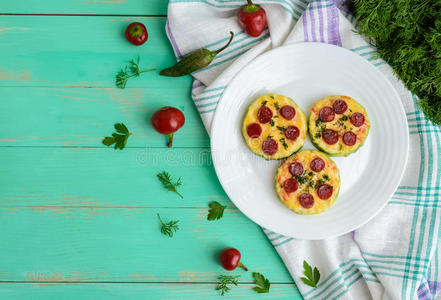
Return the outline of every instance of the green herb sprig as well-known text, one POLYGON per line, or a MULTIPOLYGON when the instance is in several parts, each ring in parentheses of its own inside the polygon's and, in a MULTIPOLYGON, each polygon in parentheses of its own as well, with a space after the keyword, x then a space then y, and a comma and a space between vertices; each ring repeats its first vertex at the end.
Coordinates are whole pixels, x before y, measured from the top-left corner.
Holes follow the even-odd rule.
POLYGON ((252 289, 258 293, 269 293, 270 285, 270 281, 264 277, 265 276, 260 273, 254 272, 252 274, 255 281, 256 287, 255 287, 252 289))
POLYGON ((159 212, 157 215, 160 222, 161 228, 161 230, 160 228, 162 234, 167 235, 170 237, 173 237, 174 233, 178 230, 179 230, 179 225, 178 227, 179 220, 172 220, 166 223, 162 221, 161 216, 160 218, 159 212))
POLYGON ((140 71, 139 67, 139 63, 140 59, 138 55, 137 61, 133 60, 133 59, 129 61, 129 65, 121 69, 117 74, 115 79, 115 83, 118 88, 123 89, 125 88, 127 83, 128 79, 132 77, 136 77, 140 76, 140 74, 153 71, 157 69, 154 68, 140 71))
POLYGON ((312 287, 316 287, 320 279, 320 273, 316 266, 313 271, 312 267, 305 261, 303 263, 304 271, 304 275, 307 277, 302 277, 300 278, 304 284, 305 284, 312 287))
POLYGON ((177 181, 173 183, 172 177, 171 176, 168 172, 164 171, 161 171, 163 172, 157 174, 157 176, 160 181, 167 190, 170 191, 174 192, 180 196, 182 198, 184 197, 178 192, 177 188, 181 186, 182 184, 182 179, 180 176, 177 181))
POLYGON ((217 291, 218 289, 223 297, 231 288, 231 287, 227 286, 232 284, 236 286, 237 286, 238 282, 238 277, 239 279, 240 275, 235 276, 227 275, 221 275, 216 279, 218 279, 216 289, 217 291))
POLYGON ((114 127, 117 132, 113 133, 111 137, 105 137, 102 141, 103 145, 110 146, 114 144, 114 149, 120 149, 120 150, 124 149, 127 143, 128 138, 131 134, 127 128, 123 123, 118 123, 114 124, 114 127))
POLYGON ((207 220, 211 221, 213 220, 217 220, 223 217, 223 215, 224 211, 227 206, 224 206, 219 203, 220 202, 214 201, 209 203, 209 208, 210 206, 208 217, 207 215, 207 220))
POLYGON ((354 0, 351 5, 355 14, 359 33, 365 36, 376 49, 380 57, 389 64, 411 92, 419 97, 418 103, 428 119, 441 126, 441 66, 440 62, 441 44, 441 27, 440 23, 441 15, 441 5, 439 1, 400 0, 390 1, 365 0, 354 0))

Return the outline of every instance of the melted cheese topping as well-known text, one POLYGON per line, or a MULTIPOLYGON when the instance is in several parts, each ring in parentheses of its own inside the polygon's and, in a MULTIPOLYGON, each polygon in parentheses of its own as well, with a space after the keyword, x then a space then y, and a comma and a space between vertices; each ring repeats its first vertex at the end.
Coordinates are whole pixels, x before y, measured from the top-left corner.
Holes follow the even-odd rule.
POLYGON ((358 150, 364 142, 368 134, 370 127, 370 122, 367 113, 363 106, 350 97, 349 96, 338 96, 330 96, 322 99, 315 103, 310 114, 308 123, 310 136, 313 143, 321 150, 331 155, 338 156, 346 156, 358 150), (334 120, 330 122, 321 122, 319 119, 319 113, 322 108, 328 106, 332 108, 334 103, 338 99, 345 101, 349 108, 342 114, 335 114, 334 120), (323 139, 321 133, 325 129, 331 129, 337 132, 339 136, 339 140, 336 144, 332 145, 327 144, 323 139), (356 112, 358 112, 363 114, 365 118, 363 126, 355 127, 350 120, 351 115, 356 112), (345 145, 342 139, 343 134, 348 131, 353 132, 357 137, 356 143, 351 146, 345 145))
POLYGON ((286 160, 279 168, 276 177, 276 191, 282 202, 289 208, 295 212, 301 214, 318 214, 327 210, 335 201, 337 199, 340 187, 340 178, 339 171, 336 165, 328 156, 321 152, 314 150, 305 150, 295 154, 286 160), (293 176, 289 171, 290 165, 296 162, 301 163, 305 171, 301 177, 308 180, 306 182, 298 184, 298 189, 294 192, 288 193, 284 190, 283 185, 286 179, 293 178, 293 176), (318 186, 324 183, 333 187, 333 191, 331 196, 328 200, 323 200, 318 197, 317 190, 318 186), (299 201, 299 196, 304 193, 308 193, 312 195, 314 199, 314 205, 309 209, 302 207, 299 201), (323 170, 319 172, 315 172, 311 170, 310 165, 311 161, 317 157, 322 159, 325 163, 325 166, 323 170))
POLYGON ((251 104, 244 118, 242 132, 248 146, 254 153, 267 159, 281 159, 289 156, 303 147, 306 138, 307 128, 305 115, 295 102, 286 96, 274 94, 268 94, 260 97, 251 104), (269 135, 278 143, 278 150, 275 154, 270 156, 264 153, 262 149, 262 144, 268 137, 269 135), (261 124, 258 119, 257 114, 262 105, 264 105, 271 109, 273 115, 272 120, 273 126, 271 123, 261 124), (294 141, 286 138, 283 131, 277 127, 287 127, 289 126, 294 126, 298 127, 300 133, 297 139, 294 141), (287 120, 280 115, 278 109, 286 105, 292 106, 296 112, 294 118, 290 120, 287 120), (253 123, 258 123, 262 129, 261 135, 257 138, 250 138, 247 133, 247 126, 253 123), (286 147, 283 145, 285 141, 286 147))

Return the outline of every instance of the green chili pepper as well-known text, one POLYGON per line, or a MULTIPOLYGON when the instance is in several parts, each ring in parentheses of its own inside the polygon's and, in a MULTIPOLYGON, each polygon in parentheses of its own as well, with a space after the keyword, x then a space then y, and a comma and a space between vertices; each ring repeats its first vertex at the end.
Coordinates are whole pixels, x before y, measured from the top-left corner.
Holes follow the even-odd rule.
POLYGON ((165 69, 160 72, 160 75, 164 76, 175 77, 183 76, 206 67, 211 63, 215 56, 228 47, 233 39, 234 33, 230 31, 231 36, 227 44, 221 48, 215 51, 211 51, 207 49, 203 48, 197 50, 184 57, 183 59, 173 66, 169 68, 165 69))

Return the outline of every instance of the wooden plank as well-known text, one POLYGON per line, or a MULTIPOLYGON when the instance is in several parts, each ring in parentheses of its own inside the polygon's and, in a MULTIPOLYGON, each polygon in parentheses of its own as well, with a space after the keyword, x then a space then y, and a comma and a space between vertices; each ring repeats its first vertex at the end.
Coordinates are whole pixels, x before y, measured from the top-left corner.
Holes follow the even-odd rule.
POLYGON ((1 180, 0 205, 15 206, 32 205, 106 207, 190 207, 207 208, 209 202, 215 200, 233 207, 218 181, 210 157, 210 153, 208 149, 132 149, 125 149, 121 151, 101 148, 28 148, 2 147, 0 151, 0 174, 1 180), (170 172, 175 180, 182 175, 183 185, 179 190, 185 198, 183 199, 163 187, 155 175, 164 170, 170 172))
POLYGON ((0 146, 75 146, 106 147, 101 142, 103 137, 109 135, 114 132, 113 124, 117 122, 123 122, 133 134, 129 138, 127 147, 166 147, 167 137, 156 132, 150 124, 151 115, 158 109, 163 106, 169 105, 177 107, 182 110, 186 117, 186 123, 175 136, 174 143, 175 147, 209 147, 209 139, 205 129, 201 123, 200 117, 186 89, 174 88, 166 89, 153 84, 146 88, 136 88, 124 90, 113 88, 22 88, 16 87, 0 88, 0 146))
POLYGON ((164 0, 86 0, 65 0, 61 1, 55 0, 47 0, 43 1, 33 0, 23 0, 21 1, 2 1, 0 7, 0 13, 15 13, 38 14, 121 14, 140 15, 151 14, 155 15, 160 14, 166 14, 168 1, 164 0))
POLYGON ((159 76, 159 70, 172 65, 177 62, 165 33, 166 18, 128 17, 91 17, 19 16, 0 16, 0 48, 2 52, 0 59, 0 86, 81 87, 115 87, 115 76, 120 69, 127 64, 129 60, 140 57, 140 69, 158 68, 157 71, 143 74, 139 77, 129 80, 126 88, 137 87, 155 87, 164 91, 169 89, 178 90, 189 96, 191 77, 173 78, 159 76), (134 46, 125 39, 124 33, 126 26, 134 21, 138 21, 145 24, 149 33, 149 39, 144 45, 134 46))
POLYGON ((243 262, 251 271, 236 270, 228 274, 240 274, 243 282, 252 282, 252 271, 263 272, 273 283, 293 282, 281 260, 261 229, 236 210, 226 211, 226 217, 216 222, 207 222, 205 209, 176 208, 95 208, 42 207, 0 207, 0 234, 2 241, 0 248, 0 256, 5 258, 0 265, 0 281, 21 281, 44 282, 64 281, 85 282, 105 281, 110 282, 174 282, 178 283, 199 282, 214 282, 218 275, 228 273, 217 263, 217 255, 225 246, 231 246, 241 250, 243 262), (157 212, 165 220, 180 220, 180 230, 171 238, 160 233, 157 212))
MULTIPOLYGON (((168 284, 154 283, 146 284, 142 283, 132 284, 97 284, 93 283, 85 284, 66 284, 62 283, 48 284, 5 283, 0 285, 0 297, 3 299, 15 300, 30 299, 31 294, 33 299, 57 300, 61 299, 68 300, 88 299, 102 300, 118 300, 123 299, 127 300, 138 299, 219 299, 218 291, 215 290, 215 284, 168 284)), ((230 298, 253 299, 260 297, 275 299, 286 299, 301 300, 302 298, 293 284, 271 284, 270 293, 264 295, 256 294, 251 288, 255 285, 247 284, 241 284, 237 287, 233 287, 226 297, 230 298)))

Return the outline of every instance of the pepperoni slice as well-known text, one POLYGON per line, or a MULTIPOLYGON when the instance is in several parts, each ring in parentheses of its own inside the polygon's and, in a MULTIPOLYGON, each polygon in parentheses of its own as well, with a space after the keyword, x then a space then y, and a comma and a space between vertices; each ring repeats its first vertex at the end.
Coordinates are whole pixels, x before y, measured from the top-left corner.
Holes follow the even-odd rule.
POLYGON ((289 172, 294 176, 301 176, 303 174, 304 170, 304 168, 301 163, 295 162, 289 166, 289 172))
POLYGON ((287 105, 283 106, 282 106, 279 111, 283 118, 287 119, 285 120, 289 120, 293 119, 296 113, 295 109, 291 106, 287 105))
POLYGON ((346 102, 340 99, 339 99, 335 101, 333 105, 334 112, 337 114, 343 114, 348 108, 348 106, 346 102))
POLYGON ((352 114, 350 118, 351 123, 356 127, 359 127, 363 125, 365 120, 365 118, 363 114, 358 112, 356 112, 352 114))
POLYGON ((250 138, 257 138, 261 135, 262 131, 262 130, 261 126, 257 123, 251 123, 247 128, 247 133, 250 138))
POLYGON ((330 122, 334 120, 335 114, 332 108, 328 106, 326 106, 321 109, 319 113, 319 117, 322 122, 330 122))
POLYGON ((277 143, 274 139, 270 138, 268 138, 263 142, 262 147, 263 152, 267 155, 273 155, 277 152, 278 148, 278 144, 277 143))
POLYGON ((338 139, 339 137, 337 132, 331 129, 325 129, 327 130, 323 131, 322 136, 323 139, 327 144, 332 145, 336 144, 338 141, 338 139))
POLYGON ((303 207, 307 209, 313 207, 314 203, 314 198, 311 194, 307 193, 304 193, 299 196, 299 202, 301 205, 303 207))
POLYGON ((291 193, 296 191, 298 188, 298 183, 295 179, 291 178, 290 178, 286 180, 285 181, 283 185, 284 189, 287 193, 291 193))
POLYGON ((317 190, 317 193, 320 199, 325 200, 329 199, 332 195, 333 191, 333 187, 327 184, 323 184, 319 186, 317 190))
POLYGON ((319 172, 323 170, 325 167, 325 161, 324 163, 323 159, 316 157, 318 158, 313 159, 310 164, 310 168, 315 172, 319 172))
POLYGON ((273 114, 271 110, 271 109, 266 106, 262 106, 258 111, 257 116, 260 123, 264 124, 270 122, 271 118, 272 118, 273 114))
POLYGON ((299 127, 293 126, 288 126, 284 131, 284 133, 287 139, 292 140, 296 140, 299 136, 300 132, 298 128, 299 127))
POLYGON ((349 131, 345 133, 342 138, 345 145, 352 146, 356 143, 357 137, 353 132, 349 131))

